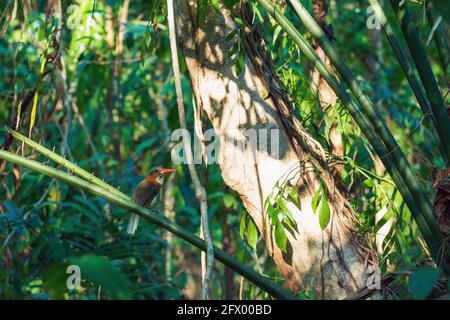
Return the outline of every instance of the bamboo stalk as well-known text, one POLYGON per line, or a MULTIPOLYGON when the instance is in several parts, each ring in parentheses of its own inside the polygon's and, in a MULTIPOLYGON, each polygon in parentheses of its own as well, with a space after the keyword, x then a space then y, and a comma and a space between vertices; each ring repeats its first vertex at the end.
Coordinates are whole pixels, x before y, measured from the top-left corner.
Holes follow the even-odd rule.
POLYGON ((395 139, 383 120, 379 116, 369 98, 363 92, 353 74, 333 48, 320 28, 302 5, 296 0, 290 0, 296 10, 297 15, 301 18, 307 28, 320 43, 326 53, 330 58, 337 72, 348 86, 360 104, 364 113, 365 113, 375 130, 385 145, 390 154, 392 154, 394 162, 411 192, 418 201, 418 205, 424 217, 433 233, 440 234, 440 230, 437 226, 430 201, 418 183, 410 168, 409 164, 395 139))
POLYGON ((431 1, 426 1, 426 10, 427 18, 429 22, 430 28, 433 28, 435 23, 440 23, 436 28, 434 35, 434 38, 438 52, 439 57, 441 66, 447 85, 450 85, 449 81, 448 74, 450 63, 450 59, 448 43, 447 43, 444 29, 442 25, 444 21, 438 22, 436 21, 434 13, 433 6, 431 1))
MULTIPOLYGON (((0 159, 2 159, 59 180, 103 198, 121 207, 131 211, 146 220, 170 232, 205 252, 206 248, 205 241, 197 237, 184 228, 170 221, 155 210, 146 209, 133 202, 90 182, 62 171, 4 150, 0 150, 0 159)), ((292 295, 263 276, 217 247, 213 247, 216 259, 235 271, 277 299, 296 299, 292 295)))
POLYGON ((399 0, 390 0, 391 5, 400 23, 400 27, 408 45, 410 52, 416 66, 427 96, 437 124, 437 131, 444 148, 446 149, 447 157, 447 163, 450 158, 450 121, 448 117, 445 105, 434 75, 426 55, 424 47, 419 37, 419 33, 411 18, 405 1, 402 1, 402 5, 399 0))
POLYGON ((305 56, 320 73, 329 84, 352 116, 355 121, 362 130, 377 153, 399 189, 415 220, 435 259, 439 262, 440 252, 440 246, 442 242, 442 237, 440 232, 436 232, 437 228, 435 221, 432 230, 421 211, 418 201, 405 182, 404 177, 398 167, 394 165, 394 160, 392 157, 392 151, 388 151, 378 135, 374 131, 373 127, 369 122, 365 114, 354 102, 347 93, 344 86, 338 82, 336 78, 324 64, 300 33, 296 30, 285 16, 269 2, 265 0, 258 0, 267 12, 274 17, 287 34, 293 39, 305 56))
POLYGON ((426 116, 430 115, 432 119, 433 127, 431 128, 435 141, 439 146, 443 159, 448 161, 446 152, 442 145, 437 135, 437 123, 434 115, 431 109, 422 87, 413 70, 408 58, 402 49, 400 43, 395 34, 382 8, 377 0, 369 0, 374 12, 384 31, 389 43, 399 62, 411 88, 424 115, 426 116))
POLYGON ((43 155, 61 165, 65 167, 70 171, 76 174, 86 180, 92 183, 105 189, 110 192, 115 194, 125 199, 130 199, 130 197, 97 177, 52 151, 31 139, 30 139, 16 131, 9 128, 5 127, 8 132, 16 139, 23 142, 43 155))
POLYGON ((409 164, 391 132, 374 108, 373 104, 367 95, 364 94, 355 77, 345 63, 331 45, 324 33, 304 6, 296 0, 289 0, 298 16, 302 21, 308 30, 320 44, 329 58, 338 74, 347 85, 361 106, 362 110, 385 145, 387 150, 393 156, 393 161, 411 192, 417 200, 417 203, 431 231, 436 234, 440 234, 440 231, 436 223, 431 204, 415 177, 412 173, 409 164))

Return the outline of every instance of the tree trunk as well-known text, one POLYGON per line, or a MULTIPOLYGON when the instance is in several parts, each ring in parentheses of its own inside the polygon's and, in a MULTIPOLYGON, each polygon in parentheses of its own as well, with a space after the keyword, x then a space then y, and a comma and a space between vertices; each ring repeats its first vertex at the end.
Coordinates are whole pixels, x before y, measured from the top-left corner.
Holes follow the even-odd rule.
MULTIPOLYGON (((197 0, 176 0, 177 36, 179 47, 184 56, 190 74, 191 84, 197 103, 208 115, 220 144, 219 162, 224 182, 239 194, 245 206, 264 238, 267 249, 283 276, 288 287, 295 292, 313 288, 318 299, 333 299, 342 298, 366 283, 366 267, 374 258, 366 238, 357 236, 354 223, 355 219, 351 207, 335 187, 333 179, 330 175, 321 146, 306 133, 291 112, 292 107, 288 95, 281 86, 273 71, 271 61, 267 59, 258 30, 248 32, 245 43, 246 54, 243 72, 237 76, 234 71, 235 57, 228 58, 227 53, 238 37, 228 41, 224 40, 236 27, 231 13, 222 6, 218 12, 209 6, 204 24, 197 28, 197 0), (287 252, 280 250, 275 242, 272 222, 265 212, 264 202, 279 180, 288 181, 296 187, 301 203, 301 210, 290 201, 285 201, 296 222, 296 229, 287 231, 287 252), (279 157, 266 151, 264 143, 250 148, 241 148, 232 141, 249 141, 244 132, 249 129, 279 130, 279 157), (311 208, 312 198, 320 184, 316 169, 328 186, 328 198, 331 214, 330 222, 324 230, 320 229, 318 217, 311 208)), ((249 8, 242 9, 242 17, 250 27, 252 17, 249 8)))

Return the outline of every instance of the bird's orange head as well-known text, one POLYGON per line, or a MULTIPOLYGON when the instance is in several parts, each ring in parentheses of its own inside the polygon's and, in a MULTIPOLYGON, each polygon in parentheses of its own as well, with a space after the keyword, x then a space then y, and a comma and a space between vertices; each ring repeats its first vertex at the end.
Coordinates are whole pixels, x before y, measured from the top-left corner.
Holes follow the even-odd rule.
POLYGON ((162 184, 163 180, 165 175, 173 172, 176 169, 173 169, 163 168, 159 166, 155 167, 150 170, 150 173, 146 178, 147 183, 152 184, 162 184))

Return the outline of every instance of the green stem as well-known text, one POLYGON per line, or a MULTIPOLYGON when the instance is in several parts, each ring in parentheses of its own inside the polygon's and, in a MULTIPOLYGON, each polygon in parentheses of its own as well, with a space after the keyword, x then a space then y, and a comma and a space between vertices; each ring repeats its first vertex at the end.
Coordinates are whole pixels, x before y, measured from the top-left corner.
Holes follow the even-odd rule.
POLYGON ((130 199, 130 197, 107 183, 99 178, 76 165, 31 139, 23 135, 18 132, 6 127, 6 130, 16 139, 23 142, 40 153, 48 158, 53 160, 59 164, 65 167, 70 171, 76 174, 84 179, 109 191, 110 192, 122 197, 126 199, 130 199))
MULTIPOLYGON (((206 242, 206 253, 205 272, 203 278, 201 293, 201 299, 203 300, 207 299, 213 269, 214 259, 214 248, 210 231, 208 213, 207 196, 206 192, 201 183, 196 170, 191 149, 190 140, 185 137, 184 142, 184 150, 190 175, 193 183, 197 199, 200 205, 201 221, 201 228, 203 236, 206 242)), ((174 73, 175 87, 180 125, 185 132, 187 132, 187 125, 183 99, 181 80, 178 58, 174 14, 173 0, 167 0, 168 19, 170 44, 172 63, 174 73)))
POLYGON ((424 47, 419 37, 419 33, 411 18, 405 0, 400 6, 400 1, 396 0, 390 0, 391 5, 395 12, 400 23, 400 27, 408 45, 411 55, 413 58, 426 93, 437 124, 437 131, 442 144, 446 151, 447 157, 447 162, 450 158, 450 121, 448 117, 445 105, 435 78, 427 57, 425 51, 424 47))
POLYGON ((435 141, 439 146, 443 159, 447 159, 447 155, 445 149, 440 142, 439 138, 437 135, 437 123, 421 85, 415 74, 407 56, 402 49, 398 40, 382 8, 377 0, 369 0, 375 14, 383 29, 391 47, 395 54, 398 62, 399 62, 406 77, 424 115, 427 116, 431 116, 433 125, 432 132, 435 141))
MULTIPOLYGON (((445 22, 441 21, 437 27, 433 36, 435 41, 438 52, 440 62, 444 78, 449 86, 449 81, 448 74, 450 62, 449 48, 446 39, 445 32, 442 25, 445 22)), ((431 1, 426 1, 426 10, 427 18, 429 22, 430 28, 433 28, 436 22, 435 17, 433 11, 433 6, 431 1)))
MULTIPOLYGON (((59 180, 103 198, 138 215, 144 219, 172 233, 176 236, 190 243, 201 250, 206 251, 206 246, 205 241, 192 234, 186 229, 173 223, 160 214, 155 210, 150 210, 142 207, 135 203, 109 191, 99 186, 65 172, 15 154, 0 149, 0 158, 10 162, 30 169, 59 180)), ((217 247, 214 247, 215 257, 225 265, 241 275, 274 297, 280 299, 295 299, 292 295, 281 288, 263 276, 217 247)))

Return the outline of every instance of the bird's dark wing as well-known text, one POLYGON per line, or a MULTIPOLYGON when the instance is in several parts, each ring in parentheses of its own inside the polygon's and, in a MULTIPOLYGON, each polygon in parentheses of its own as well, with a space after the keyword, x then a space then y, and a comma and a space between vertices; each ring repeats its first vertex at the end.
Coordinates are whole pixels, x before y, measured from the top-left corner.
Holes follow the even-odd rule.
POLYGON ((157 186, 149 184, 139 184, 136 189, 135 192, 132 197, 132 201, 133 201, 142 206, 146 208, 149 208, 153 200, 156 196, 160 190, 160 186, 157 186))

